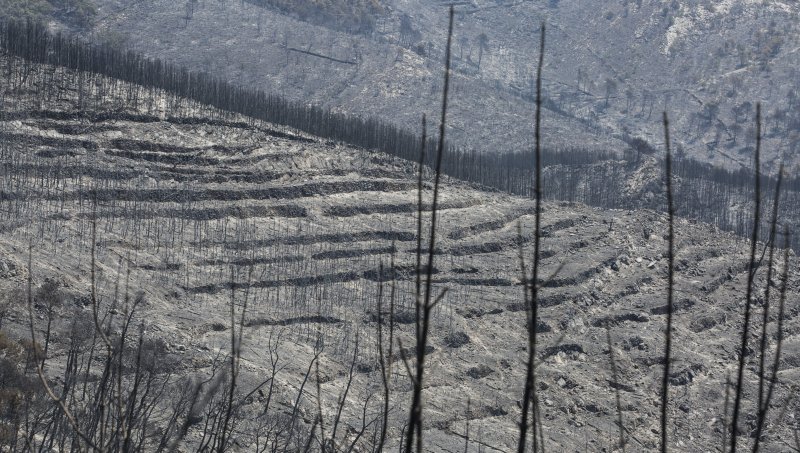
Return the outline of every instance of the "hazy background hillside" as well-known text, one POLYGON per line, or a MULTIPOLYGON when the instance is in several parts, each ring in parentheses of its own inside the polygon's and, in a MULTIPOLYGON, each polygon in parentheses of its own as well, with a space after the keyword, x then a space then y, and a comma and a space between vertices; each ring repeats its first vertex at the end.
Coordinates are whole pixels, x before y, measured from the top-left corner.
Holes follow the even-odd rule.
MULTIPOLYGON (((799 5, 795 2, 735 0, 721 1, 596 1, 590 7, 578 0, 522 1, 475 0, 458 2, 454 52, 455 79, 450 137, 459 144, 491 153, 529 147, 531 133, 531 89, 539 23, 544 20, 549 25, 545 91, 547 97, 546 140, 551 147, 565 145, 620 151, 629 136, 644 138, 655 146, 661 142, 660 111, 671 111, 679 153, 732 168, 750 164, 754 132, 755 103, 762 100, 765 110, 765 159, 773 170, 779 158, 796 165, 800 103, 796 85, 781 81, 796 80, 800 45, 797 35, 799 5)), ((433 113, 439 100, 447 2, 408 0, 307 0, 187 1, 52 0, 58 23, 99 41, 112 41, 144 53, 217 74, 236 82, 363 116, 376 116, 415 129, 423 112, 433 113), (68 19, 81 7, 86 19, 68 19)))

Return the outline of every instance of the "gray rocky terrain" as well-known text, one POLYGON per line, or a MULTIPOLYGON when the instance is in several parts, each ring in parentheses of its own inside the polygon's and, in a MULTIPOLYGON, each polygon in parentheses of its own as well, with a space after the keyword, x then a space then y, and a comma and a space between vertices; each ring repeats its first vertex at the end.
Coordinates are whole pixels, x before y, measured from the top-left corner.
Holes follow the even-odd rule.
MULTIPOLYGON (((454 101, 448 135, 459 145, 489 153, 518 150, 530 146, 534 64, 538 54, 538 27, 543 21, 549 26, 544 84, 548 145, 620 152, 631 137, 640 137, 656 146, 662 143, 660 112, 667 109, 673 117, 675 142, 685 155, 731 169, 751 165, 756 101, 765 104, 765 162, 773 173, 780 162, 797 165, 798 88, 789 81, 798 79, 798 6, 796 2, 739 0, 713 1, 638 0, 585 2, 576 0, 543 1, 473 0, 456 2, 457 13, 454 42, 454 101)), ((359 115, 377 117, 416 131, 421 114, 436 112, 446 36, 446 1, 410 0, 385 0, 366 2, 159 0, 136 1, 94 0, 97 12, 86 27, 67 26, 96 41, 115 43, 273 93, 359 115)))
MULTIPOLYGON (((0 285, 11 307, 1 327, 14 338, 28 338, 25 287, 29 277, 35 290, 52 281, 63 297, 51 313, 38 299, 33 311, 38 339, 45 337, 47 320, 55 320, 44 371, 58 385, 77 319, 92 317, 91 270, 95 270, 99 308, 113 333, 119 316, 130 316, 158 346, 154 360, 165 367, 159 373, 202 380, 223 369, 231 349, 231 328, 243 329, 234 450, 254 451, 256 443, 292 450, 303 434, 317 429, 316 412, 330 437, 340 399, 342 424, 331 443, 336 451, 372 451, 382 395, 376 343, 380 318, 385 320, 389 291, 395 291, 395 352, 412 344, 417 210, 416 165, 393 157, 332 142, 200 106, 189 115, 172 116, 174 99, 155 90, 149 102, 134 110, 125 99, 127 86, 93 84, 79 105, 75 86, 61 87, 44 99, 37 85, 49 68, 41 68, 20 86, 1 85, 0 285), (270 378, 269 403, 257 385, 270 378)), ((575 203, 553 201, 544 205, 537 392, 545 443, 549 451, 616 451, 621 414, 629 452, 657 449, 665 319, 667 260, 666 217, 655 211, 602 210, 575 203)), ((527 334, 519 255, 530 261, 534 205, 531 200, 444 177, 433 275, 435 291, 449 291, 435 310, 424 392, 425 451, 513 451, 516 444, 526 357, 527 334)), ((748 273, 748 241, 707 224, 680 220, 676 224, 676 303, 670 413, 670 451, 717 451, 723 441, 727 378, 735 374, 748 273)), ((765 452, 793 450, 799 408, 794 390, 800 359, 797 300, 800 284, 795 272, 790 276, 779 377, 762 447, 765 452)), ((407 417, 411 386, 403 361, 393 357, 387 451, 397 449, 407 417)), ((740 443, 751 443, 757 396, 757 357, 748 350, 740 443)), ((752 332, 760 332, 767 267, 763 261, 758 271, 752 332)), ((189 451, 203 444, 202 423, 191 427, 179 449, 189 451)), ((776 351, 776 315, 768 325, 770 355, 776 351)), ((425 170, 424 203, 430 203, 432 176, 425 170)), ((176 389, 157 401, 166 407, 181 397, 176 389)), ((780 282, 774 277, 773 302, 780 282)), ((789 268, 798 269, 793 252, 789 268)))

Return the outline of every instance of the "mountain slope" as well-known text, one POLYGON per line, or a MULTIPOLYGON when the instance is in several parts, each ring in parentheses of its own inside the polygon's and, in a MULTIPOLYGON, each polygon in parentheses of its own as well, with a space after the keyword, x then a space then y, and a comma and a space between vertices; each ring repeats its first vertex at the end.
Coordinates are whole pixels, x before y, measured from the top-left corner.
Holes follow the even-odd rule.
MULTIPOLYGON (((655 145, 662 142, 660 111, 671 113, 676 145, 688 156, 729 168, 750 165, 757 101, 764 103, 765 161, 774 172, 779 160, 797 165, 798 90, 784 81, 796 79, 798 60, 798 6, 795 2, 734 0, 724 2, 659 0, 598 2, 591 8, 575 0, 548 2, 474 0, 458 3, 454 47, 454 84, 450 137, 458 144, 492 153, 530 147, 533 73, 538 47, 537 29, 542 21, 549 25, 545 75, 547 146, 574 146, 621 151, 628 137, 641 137, 655 145)), ((343 13, 340 20, 320 19, 326 10, 311 16, 246 2, 170 2, 159 0, 130 4, 113 0, 96 0, 100 13, 93 29, 97 39, 118 42, 145 53, 218 74, 237 82, 356 114, 377 117, 416 131, 422 113, 434 114, 439 102, 447 2, 387 0, 363 11, 375 25, 365 29, 348 26, 352 13, 343 13)))
MULTIPOLYGON (((230 347, 230 311, 244 312, 237 441, 242 449, 253 448, 257 433, 291 432, 298 437, 312 430, 318 405, 329 429, 336 417, 336 404, 355 369, 336 443, 370 450, 372 435, 355 438, 364 425, 375 430, 380 390, 376 351, 379 288, 396 288, 396 334, 404 345, 412 345, 416 232, 416 168, 408 162, 318 139, 200 106, 173 118, 175 100, 156 91, 135 110, 128 98, 135 87, 48 67, 16 64, 2 86, 2 192, 0 218, 4 291, 23 287, 30 272, 37 288, 52 280, 69 296, 57 312, 47 369, 56 376, 64 364, 70 336, 64 333, 74 319, 91 316, 89 259, 94 249, 101 311, 109 316, 125 311, 123 288, 142 291, 142 302, 134 316, 146 334, 164 342, 159 358, 176 376, 204 379, 219 370, 230 347), (243 397, 271 374, 273 356, 278 360, 273 406, 264 412, 264 397, 243 397), (74 81, 45 93, 36 87, 46 79, 74 81), (9 83, 26 68, 31 72, 22 84, 9 83), (32 268, 27 267, 28 245, 32 243, 32 268), (309 374, 317 353, 319 369, 309 374), (279 424, 291 417, 292 429, 279 424)), ((647 450, 657 447, 658 393, 665 315, 665 216, 648 211, 605 211, 568 203, 546 203, 543 215, 543 284, 540 315, 539 394, 547 446, 562 451, 613 449, 616 438, 614 388, 620 389, 623 417, 631 448, 647 450), (613 378, 605 338, 608 327, 619 376, 613 378)), ((436 290, 450 290, 435 311, 425 395, 425 438, 428 451, 462 450, 469 420, 468 449, 509 451, 515 445, 525 357, 526 319, 519 281, 519 223, 526 258, 531 254, 532 201, 444 178, 434 275, 436 290)), ((726 378, 734 369, 747 271, 746 242, 706 225, 677 222, 677 302, 671 436, 676 451, 710 450, 719 444, 726 378)), ((786 404, 788 416, 798 411, 797 399, 788 400, 798 369, 798 308, 790 303, 784 322, 786 337, 775 404, 786 404)), ((388 450, 396 447, 404 425, 411 387, 400 359, 394 365, 388 450)), ((767 433, 765 451, 783 451, 795 427, 794 417, 780 420, 776 409, 767 433)), ((16 301, 9 330, 24 337, 27 314, 24 302, 16 301)), ((757 374, 748 367, 744 420, 753 415, 757 374)), ((186 446, 202 444, 200 426, 188 431, 186 446)), ((37 334, 42 339, 47 311, 37 307, 37 334)), ((800 281, 791 276, 789 300, 796 300, 800 281)), ((425 173, 425 201, 429 201, 432 175, 425 173)), ((275 444, 289 450, 293 441, 276 438, 275 444)), ((177 390, 161 403, 173 403, 181 394, 177 390)), ((758 271, 759 289, 764 287, 765 269, 758 271)))

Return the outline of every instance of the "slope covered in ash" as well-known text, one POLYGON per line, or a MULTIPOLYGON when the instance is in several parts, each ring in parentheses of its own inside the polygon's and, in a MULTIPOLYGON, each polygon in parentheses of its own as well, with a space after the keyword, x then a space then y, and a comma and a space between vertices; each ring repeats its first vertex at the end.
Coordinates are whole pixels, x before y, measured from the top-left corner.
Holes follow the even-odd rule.
POLYGON ((538 1, 496 0, 443 1, 415 0, 345 1, 301 2, 263 0, 208 2, 158 0, 132 3, 115 0, 92 0, 98 10, 90 28, 97 40, 108 41, 248 85, 348 112, 373 116, 409 128, 416 128, 421 112, 436 112, 445 42, 447 4, 456 3, 457 15, 454 42, 454 100, 449 135, 457 144, 487 152, 515 151, 527 146, 530 137, 534 66, 538 51, 538 25, 548 24, 545 76, 547 139, 552 146, 579 146, 594 150, 622 149, 628 137, 641 137, 654 144, 662 143, 659 112, 667 110, 673 115, 674 139, 687 156, 732 169, 751 161, 756 101, 763 102, 765 122, 765 161, 774 172, 781 160, 798 164, 798 95, 795 81, 800 47, 796 1, 710 0, 683 1, 671 0, 625 1, 597 0, 589 6, 582 0, 538 1))
MULTIPOLYGON (((385 342, 390 292, 395 292, 395 334, 387 449, 396 449, 406 422, 411 386, 399 351, 413 343, 417 208, 416 166, 405 161, 325 141, 196 105, 174 110, 178 101, 156 90, 134 110, 129 98, 135 87, 92 76, 87 92, 72 85, 39 89, 42 80, 81 80, 82 75, 11 61, 12 75, 2 82, 0 236, 1 284, 13 305, 3 329, 23 338, 28 317, 23 294, 29 275, 36 293, 50 283, 62 293, 59 305, 35 301, 36 337, 44 338, 48 320, 54 320, 45 369, 55 384, 67 367, 75 320, 92 319, 91 268, 95 269, 99 311, 110 335, 117 335, 119 314, 132 317, 153 346, 159 372, 176 380, 155 406, 176 407, 196 382, 209 382, 226 368, 231 345, 231 317, 241 319, 242 345, 236 399, 234 449, 251 450, 257 444, 290 451, 305 446, 312 431, 331 438, 337 450, 372 451, 379 428, 382 392, 376 343, 380 319, 385 342)), ((618 391, 629 450, 652 450, 658 443, 659 390, 665 322, 666 220, 651 211, 604 211, 577 204, 553 202, 544 208, 538 378, 542 428, 548 448, 560 451, 609 451, 617 442, 615 387, 618 391)), ((433 288, 448 291, 434 313, 425 390, 425 450, 509 451, 515 448, 527 342, 519 254, 531 259, 533 201, 444 178, 433 288)), ((680 220, 677 225, 675 352, 671 382, 670 433, 673 451, 711 450, 722 443, 726 380, 735 370, 747 274, 747 242, 707 225, 680 220)), ((789 397, 798 373, 798 279, 791 276, 783 356, 764 445, 766 451, 785 451, 796 427, 797 400, 789 397)), ((748 353, 741 442, 749 442, 757 399, 757 356, 748 353)), ((192 449, 207 441, 202 424, 191 418, 183 444, 192 449)), ((424 174, 424 221, 428 220, 432 177, 424 174)), ((766 265, 757 271, 758 301, 763 300, 766 265)), ((775 320, 771 317, 769 351, 775 352, 775 320)), ((169 421, 155 416, 150 422, 165 429, 169 421)), ((215 413, 189 413, 204 422, 215 413)), ((760 316, 754 316, 753 333, 760 329, 760 316)))

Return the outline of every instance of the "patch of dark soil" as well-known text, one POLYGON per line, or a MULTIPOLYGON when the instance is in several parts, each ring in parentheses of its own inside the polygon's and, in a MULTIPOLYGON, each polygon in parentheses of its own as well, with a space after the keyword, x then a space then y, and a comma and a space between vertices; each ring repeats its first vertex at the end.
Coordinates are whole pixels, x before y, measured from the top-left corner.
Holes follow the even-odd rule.
MULTIPOLYGON (((537 325, 536 332, 539 333, 548 333, 553 331, 551 326, 545 322, 539 321, 537 325)), ((513 303, 506 307, 509 312, 521 312, 526 310, 525 305, 521 303, 513 303)), ((527 331, 529 324, 526 319, 525 327, 527 331)))
POLYGON ((636 358, 635 361, 647 367, 650 367, 656 365, 663 366, 665 362, 665 356, 646 356, 644 357, 636 358))
POLYGON ((708 330, 716 326, 722 321, 722 317, 718 315, 714 316, 708 315, 710 316, 701 316, 692 320, 689 325, 690 330, 695 333, 700 333, 708 330))
POLYGON ((486 377, 494 373, 494 370, 490 367, 484 364, 480 364, 482 365, 468 369, 466 375, 474 379, 481 379, 486 377))
MULTIPOLYGON (((390 311, 382 311, 381 313, 380 320, 383 325, 389 325, 390 321, 396 324, 408 325, 416 322, 416 316, 415 311, 403 309, 396 310, 392 319, 390 311)), ((378 313, 370 310, 367 314, 367 318, 369 322, 378 322, 379 320, 378 313)))
POLYGON ((365 249, 334 250, 316 253, 312 255, 313 259, 321 260, 328 259, 342 259, 376 255, 388 255, 396 252, 396 248, 391 246, 381 248, 365 249))
POLYGON ((326 208, 323 212, 325 216, 340 217, 349 217, 358 215, 377 214, 399 213, 416 212, 417 210, 416 204, 412 203, 404 203, 402 204, 359 205, 333 206, 326 208))
POLYGON ((674 372, 669 374, 669 384, 675 386, 689 385, 698 374, 706 371, 706 367, 701 364, 692 364, 691 366, 674 372))
POLYGON ((282 257, 259 258, 240 258, 229 260, 224 260, 218 259, 201 261, 198 265, 209 266, 240 266, 244 267, 257 265, 274 264, 279 264, 299 262, 305 260, 306 258, 302 256, 280 256, 282 257))
POLYGON ((542 282, 540 286, 547 288, 553 288, 575 286, 585 282, 599 271, 595 268, 590 268, 575 275, 556 278, 542 282))
POLYGON ((626 351, 637 350, 644 351, 648 350, 648 346, 643 338, 639 336, 633 336, 623 341, 622 348, 626 351))
MULTIPOLYGON (((496 253, 505 250, 509 245, 499 242, 492 242, 488 243, 464 245, 442 248, 437 247, 433 252, 437 255, 468 256, 479 254, 496 253)), ((406 252, 412 254, 416 253, 416 249, 410 249, 406 252)), ((457 273, 473 273, 471 272, 457 272, 453 271, 457 273)))
MULTIPOLYGON (((407 280, 415 277, 416 273, 416 267, 411 265, 407 265, 403 266, 396 266, 393 268, 383 268, 383 272, 381 274, 380 269, 368 270, 363 273, 363 278, 377 282, 386 282, 396 280, 407 280)), ((432 275, 440 274, 440 270, 434 266, 431 271, 432 275)), ((423 265, 420 272, 424 275, 427 273, 427 266, 423 265)))
MULTIPOLYGON (((536 331, 538 333, 549 333, 553 331, 553 328, 547 323, 543 321, 539 321, 537 324, 536 331)), ((526 321, 526 329, 528 325, 526 321)))
POLYGON ((121 112, 100 112, 98 113, 91 113, 88 119, 93 122, 120 121, 126 121, 140 123, 155 123, 163 121, 158 116, 141 114, 137 114, 121 112))
POLYGON ((592 321, 592 326, 596 327, 615 326, 625 322, 636 322, 640 323, 649 322, 650 318, 644 314, 638 313, 625 313, 616 315, 599 318, 592 321))
POLYGON ((111 147, 121 150, 128 151, 134 151, 157 152, 171 154, 190 154, 204 151, 210 148, 197 148, 173 145, 148 141, 128 139, 115 139, 110 141, 111 147))
POLYGON ((558 252, 557 252, 553 250, 545 250, 540 252, 539 256, 541 260, 547 259, 557 255, 558 252))
POLYGON ((343 320, 334 317, 320 316, 303 316, 292 318, 275 320, 264 318, 256 319, 245 322, 245 327, 274 326, 286 326, 298 324, 338 324, 343 322, 343 320))
POLYGON ((67 124, 52 123, 44 125, 47 129, 51 129, 63 135, 79 135, 99 133, 114 131, 118 131, 121 130, 117 127, 109 125, 87 124, 67 124))
MULTIPOLYGON (((152 210, 146 209, 101 211, 96 214, 98 218, 136 218, 141 219, 164 218, 175 218, 195 220, 215 220, 229 217, 233 218, 244 219, 260 217, 302 218, 308 216, 305 207, 294 205, 270 206, 234 206, 215 208, 190 208, 162 209, 152 210)), ((83 218, 90 218, 95 214, 87 212, 79 214, 83 218)))
POLYGON ((172 124, 189 125, 207 125, 212 126, 234 128, 250 130, 255 129, 255 127, 247 123, 243 122, 227 121, 225 120, 196 117, 177 117, 169 116, 165 121, 172 124))
MULTIPOLYGON (((396 310, 393 318, 393 322, 397 324, 407 325, 412 324, 416 322, 416 313, 410 310, 402 310, 396 310)), ((383 314, 382 320, 384 324, 388 324, 390 320, 389 314, 388 312, 383 314)), ((375 314, 371 314, 373 322, 377 322, 377 317, 375 314)))
POLYGON ((499 406, 487 406, 483 409, 487 414, 494 417, 498 417, 508 415, 508 413, 506 410, 499 406))
MULTIPOLYGON (((673 313, 681 311, 685 311, 691 309, 696 303, 694 300, 685 298, 678 301, 673 304, 673 313)), ((665 304, 664 306, 655 307, 650 310, 651 314, 656 315, 664 315, 668 313, 668 308, 665 304)))
MULTIPOLYGON (((394 204, 356 205, 334 206, 329 207, 324 210, 324 215, 335 217, 350 217, 358 215, 380 214, 403 213, 411 213, 418 212, 418 205, 415 203, 396 203, 394 204)), ((456 203, 452 202, 450 203, 441 203, 438 208, 439 210, 456 209, 471 207, 475 203, 469 202, 456 203)), ((433 207, 429 204, 425 204, 421 209, 427 213, 433 207)))
POLYGON ((87 140, 81 140, 41 136, 26 134, 20 134, 4 132, 0 131, 0 140, 8 144, 13 144, 28 147, 45 147, 61 149, 78 148, 83 148, 89 150, 95 150, 99 147, 95 142, 87 140))
POLYGON ((496 230, 501 228, 507 224, 506 218, 498 220, 485 222, 467 227, 458 228, 451 231, 447 236, 451 239, 457 240, 484 232, 496 230))
POLYGON ((500 314, 504 312, 504 310, 500 308, 497 308, 489 310, 483 310, 479 308, 471 307, 467 309, 456 309, 457 313, 458 313, 465 318, 470 319, 475 318, 479 318, 488 315, 495 315, 500 314))
POLYGON ((606 410, 601 406, 595 403, 587 403, 587 404, 580 406, 580 407, 586 411, 597 415, 606 414, 609 412, 606 410))
POLYGON ((217 332, 219 332, 227 330, 227 326, 225 324, 217 322, 218 323, 212 323, 209 327, 210 330, 217 332))
POLYGON ((591 239, 582 239, 576 242, 570 244, 566 247, 570 250, 579 250, 588 247, 594 243, 596 243, 602 238, 593 238, 591 239))
POLYGON ((553 224, 549 225, 543 227, 541 233, 541 237, 549 237, 557 232, 571 227, 576 224, 576 219, 564 219, 559 221, 558 221, 553 224))
POLYGON ((378 370, 379 366, 375 363, 368 363, 360 362, 356 364, 355 369, 358 373, 367 374, 372 372, 378 370))
POLYGON ((470 267, 468 268, 454 268, 453 267, 452 272, 458 274, 476 274, 480 271, 476 268, 474 267, 470 267))
POLYGON ((444 279, 437 279, 435 283, 444 284, 455 284, 465 286, 475 286, 498 287, 508 287, 516 285, 517 283, 511 280, 500 278, 475 279, 465 278, 446 278, 444 279))
POLYGON ((619 382, 607 381, 608 384, 611 388, 623 391, 630 393, 635 393, 636 389, 632 386, 624 384, 619 382))
POLYGON ((563 344, 555 346, 545 348, 542 353, 543 358, 548 358, 560 353, 563 353, 569 357, 574 358, 577 354, 581 354, 585 353, 585 352, 581 345, 572 343, 574 344, 563 344))
POLYGON ((82 154, 73 148, 59 149, 61 148, 47 148, 38 151, 34 154, 38 157, 45 158, 73 157, 76 157, 82 154))
POLYGON ((781 369, 787 370, 796 368, 800 368, 800 355, 796 354, 783 354, 780 361, 781 369))
POLYGON ((175 271, 179 270, 183 268, 183 264, 179 263, 162 263, 158 264, 142 264, 135 266, 139 269, 150 271, 175 271))
POLYGON ((621 291, 615 294, 614 296, 616 299, 620 299, 629 296, 637 294, 641 291, 639 285, 633 284, 629 284, 621 291))
POLYGON ((445 251, 445 253, 455 256, 469 256, 479 254, 494 253, 503 251, 506 247, 504 244, 497 242, 486 243, 473 245, 468 245, 452 247, 445 251))
MULTIPOLYGON (((249 250, 253 248, 258 248, 269 247, 275 245, 293 245, 325 243, 341 243, 382 240, 388 241, 409 242, 416 240, 416 234, 408 232, 384 231, 361 231, 363 232, 320 234, 321 235, 289 236, 261 240, 245 241, 241 241, 237 243, 230 243, 220 244, 227 248, 249 250)), ((200 245, 196 243, 192 245, 200 245)))
POLYGON ((547 308, 550 307, 558 306, 570 300, 572 296, 568 294, 561 293, 552 295, 539 297, 539 307, 547 308))
POLYGON ((715 248, 705 248, 697 251, 694 257, 694 261, 698 263, 710 259, 719 258, 724 255, 723 251, 715 248))
POLYGON ((459 348, 465 345, 470 343, 470 337, 464 332, 451 332, 444 337, 443 342, 447 346, 451 348, 459 348))

